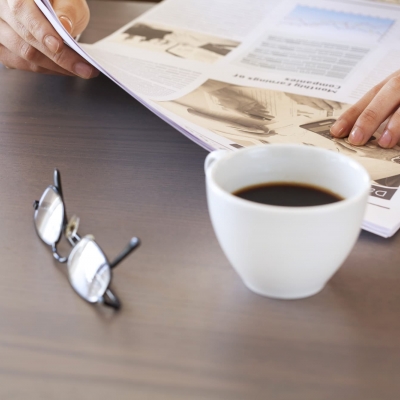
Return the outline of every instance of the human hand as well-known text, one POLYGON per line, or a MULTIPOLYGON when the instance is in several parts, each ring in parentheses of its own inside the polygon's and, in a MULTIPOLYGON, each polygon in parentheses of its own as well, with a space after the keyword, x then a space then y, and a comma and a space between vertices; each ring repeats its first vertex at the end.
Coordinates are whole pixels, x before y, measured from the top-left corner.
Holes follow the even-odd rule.
MULTIPOLYGON (((61 38, 36 5, 33 0, 0 0, 0 63, 4 64, 6 67, 43 73, 78 76, 88 79, 96 76, 100 73, 74 51, 64 44, 61 38)), ((90 15, 86 0, 52 0, 53 7, 62 24, 73 37, 81 33, 87 26, 90 15)))
POLYGON ((284 94, 300 105, 304 105, 309 106, 315 109, 320 110, 329 111, 341 109, 341 105, 339 102, 310 97, 296 94, 286 93, 284 94))
POLYGON ((400 71, 397 71, 373 88, 356 103, 340 116, 331 128, 331 133, 333 137, 340 138, 347 137, 350 144, 359 146, 367 143, 369 139, 377 130, 384 121, 388 119, 383 133, 378 141, 378 145, 383 148, 392 148, 399 142, 400 136, 400 71))

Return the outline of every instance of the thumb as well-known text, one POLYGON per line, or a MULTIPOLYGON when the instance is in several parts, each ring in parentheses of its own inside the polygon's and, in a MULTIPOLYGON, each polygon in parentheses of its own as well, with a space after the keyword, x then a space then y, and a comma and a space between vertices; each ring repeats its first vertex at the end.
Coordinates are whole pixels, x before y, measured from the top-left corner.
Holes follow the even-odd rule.
POLYGON ((86 0, 53 0, 52 2, 53 8, 60 21, 66 30, 74 37, 82 33, 88 24, 90 17, 90 12, 86 0))

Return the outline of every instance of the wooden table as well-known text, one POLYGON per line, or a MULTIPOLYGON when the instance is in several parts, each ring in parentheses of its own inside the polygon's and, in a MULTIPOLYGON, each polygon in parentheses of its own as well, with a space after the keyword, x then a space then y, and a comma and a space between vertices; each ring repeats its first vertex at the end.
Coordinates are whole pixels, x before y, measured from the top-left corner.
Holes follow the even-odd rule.
MULTIPOLYGON (((104 76, 91 81, 67 77, 45 76, 0 68, 0 219, 1 223, 0 338, 0 399, 60 400, 83 399, 149 400, 280 399, 288 400, 399 399, 400 390, 400 234, 388 240, 364 232, 348 260, 320 294, 301 301, 278 301, 257 296, 246 289, 225 258, 216 241, 207 212, 204 184, 203 161, 207 153, 156 117, 104 76), (51 182, 54 167, 61 169, 67 210, 81 217, 81 234, 93 233, 109 258, 113 258, 134 234, 142 239, 143 246, 115 270, 113 288, 121 299, 124 308, 117 314, 89 305, 78 297, 69 286, 63 267, 53 260, 50 251, 34 233, 32 203, 51 182)), ((92 22, 83 40, 95 41, 147 9, 146 3, 91 2, 92 22)))

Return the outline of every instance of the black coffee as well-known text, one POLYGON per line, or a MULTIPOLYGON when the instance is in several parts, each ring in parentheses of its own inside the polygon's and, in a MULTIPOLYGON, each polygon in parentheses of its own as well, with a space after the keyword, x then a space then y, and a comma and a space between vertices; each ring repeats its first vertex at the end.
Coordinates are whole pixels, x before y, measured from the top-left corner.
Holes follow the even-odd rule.
POLYGON ((323 205, 337 202, 343 200, 343 198, 325 189, 309 185, 283 182, 281 183, 271 183, 242 188, 232 194, 244 199, 259 203, 271 205, 293 207, 302 207, 323 205))

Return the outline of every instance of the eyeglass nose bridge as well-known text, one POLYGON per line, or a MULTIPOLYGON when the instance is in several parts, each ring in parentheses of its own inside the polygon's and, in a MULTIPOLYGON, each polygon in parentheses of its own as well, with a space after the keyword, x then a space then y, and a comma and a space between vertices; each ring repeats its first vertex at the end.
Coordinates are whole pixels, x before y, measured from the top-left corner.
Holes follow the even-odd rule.
POLYGON ((68 222, 65 228, 64 232, 66 237, 71 245, 74 247, 81 239, 80 235, 78 233, 79 226, 80 220, 76 215, 73 215, 68 222))

